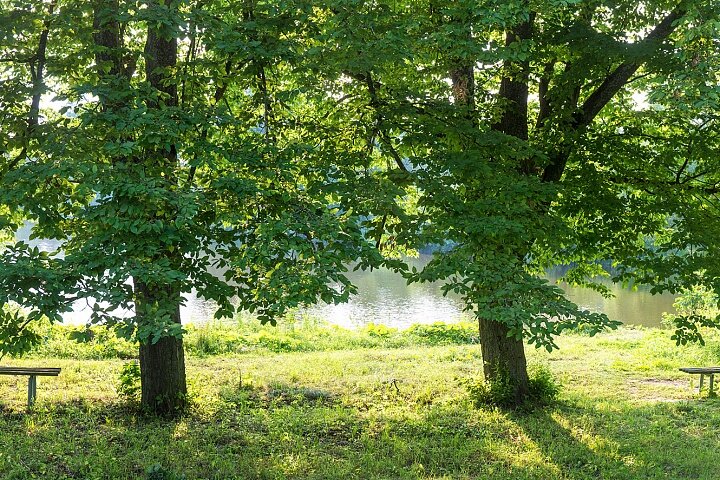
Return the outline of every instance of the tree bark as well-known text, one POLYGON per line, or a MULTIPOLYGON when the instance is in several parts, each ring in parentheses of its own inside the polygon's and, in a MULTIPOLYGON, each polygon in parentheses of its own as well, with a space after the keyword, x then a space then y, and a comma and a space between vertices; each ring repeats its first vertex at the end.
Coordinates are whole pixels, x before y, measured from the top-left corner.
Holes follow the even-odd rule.
MULTIPOLYGON (((187 393, 183 344, 182 337, 169 335, 162 337, 154 343, 149 339, 140 344, 141 389, 141 405, 157 414, 172 415, 182 410, 187 405, 187 393)), ((168 78, 166 69, 174 67, 177 63, 178 51, 178 43, 171 30, 167 27, 150 25, 148 29, 144 51, 146 79, 151 86, 165 94, 162 101, 149 102, 149 108, 160 109, 178 106, 178 95, 176 83, 168 78)), ((136 283, 136 315, 139 315, 138 326, 144 322, 154 322, 151 318, 145 319, 141 316, 158 311, 156 305, 162 302, 164 312, 170 307, 171 321, 180 325, 180 292, 170 285, 151 288, 141 283, 136 283)), ((169 190, 176 186, 176 180, 172 172, 178 164, 177 148, 172 144, 169 149, 148 150, 146 154, 149 158, 162 164, 168 172, 169 190)), ((179 249, 173 254, 168 252, 167 256, 180 255, 179 249)))
POLYGON ((523 340, 508 336, 509 328, 504 324, 490 319, 479 319, 479 327, 481 348, 485 378, 490 382, 499 381, 506 377, 509 381, 513 388, 513 404, 518 405, 523 403, 529 394, 529 380, 527 372, 527 365, 523 340))
MULTIPOLYGON (((183 341, 181 337, 166 336, 153 343, 150 338, 143 343, 139 347, 141 376, 141 406, 159 415, 173 415, 183 410, 187 402, 187 393, 183 341)), ((156 307, 160 302, 165 306, 172 302, 171 321, 180 324, 180 293, 169 289, 165 292, 159 292, 150 288, 145 284, 135 281, 136 313, 139 317, 137 322, 153 321, 145 316, 158 312, 156 307)))

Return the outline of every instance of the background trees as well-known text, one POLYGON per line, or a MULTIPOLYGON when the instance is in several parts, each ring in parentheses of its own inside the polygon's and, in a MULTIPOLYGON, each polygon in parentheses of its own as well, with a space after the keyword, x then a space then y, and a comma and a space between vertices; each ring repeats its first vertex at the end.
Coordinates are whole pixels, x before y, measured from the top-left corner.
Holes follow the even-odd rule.
MULTIPOLYGON (((31 220, 37 236, 59 239, 62 251, 45 253, 21 243, 6 248, 0 273, 1 301, 26 307, 26 316, 4 313, 5 349, 19 349, 34 340, 27 324, 45 316, 56 322, 73 302, 95 299, 92 322, 109 324, 141 341, 144 403, 164 412, 183 405, 184 382, 179 304, 190 290, 218 302, 220 316, 233 315, 232 298, 267 322, 302 302, 344 300, 354 290, 342 273, 348 261, 394 267, 412 281, 445 280, 447 289, 461 294, 480 325, 486 376, 510 375, 520 402, 528 392, 523 341, 553 349, 553 336, 582 322, 594 331, 613 324, 605 316, 581 310, 540 276, 548 266, 570 262, 569 281, 604 291, 593 276, 652 284, 660 292, 700 282, 716 288, 717 100, 717 12, 713 2, 524 2, 366 2, 339 0, 320 5, 299 1, 264 2, 96 1, 92 3, 60 1, 22 5, 3 0, 2 65, 2 203, 6 233, 31 220), (409 270, 391 255, 430 244, 449 245, 421 271, 409 270)), ((677 335, 693 332, 687 321, 677 335)))

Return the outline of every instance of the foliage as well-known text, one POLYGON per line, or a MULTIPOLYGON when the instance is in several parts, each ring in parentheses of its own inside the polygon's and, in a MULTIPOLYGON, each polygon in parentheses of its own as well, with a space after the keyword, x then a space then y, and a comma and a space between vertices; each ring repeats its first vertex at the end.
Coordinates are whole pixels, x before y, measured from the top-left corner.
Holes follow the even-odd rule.
MULTIPOLYGON (((499 370, 492 381, 485 379, 462 379, 460 383, 464 385, 474 405, 478 408, 490 406, 505 407, 517 407, 515 399, 515 389, 509 376, 499 370)), ((556 400, 560 393, 560 386, 546 366, 538 365, 530 370, 529 381, 529 394, 526 404, 520 406, 540 406, 550 404, 556 400)))
MULTIPOLYGON (((638 1, 386 2, 284 0, 280 2, 151 1, 141 4, 116 0, 36 2, 0 1, 0 81, 0 223, 5 237, 30 224, 33 238, 55 239, 57 245, 46 252, 23 240, 2 250, 0 261, 0 304, 18 303, 32 320, 56 322, 79 301, 93 304, 91 323, 112 325, 123 336, 146 345, 185 334, 178 314, 183 295, 192 291, 219 304, 216 317, 231 317, 238 308, 255 312, 261 321, 273 323, 299 304, 346 301, 355 290, 345 274, 348 263, 363 269, 382 265, 400 271, 409 282, 444 281, 446 291, 459 294, 478 323, 496 321, 511 340, 554 350, 558 334, 581 325, 592 334, 618 325, 604 315, 581 309, 540 276, 548 266, 569 264, 568 281, 608 293, 594 278, 604 274, 614 281, 651 285, 655 292, 676 292, 699 282, 720 293, 720 217, 717 213, 720 92, 717 1, 638 1), (449 245, 421 270, 410 269, 396 255, 430 245, 449 245)), ((21 335, 22 319, 4 316, 2 341, 23 345, 38 338, 21 335)), ((701 341, 694 326, 703 319, 688 315, 680 326, 682 338, 701 341)))
POLYGON ((135 402, 139 400, 141 392, 140 377, 141 375, 139 363, 135 362, 124 363, 119 374, 119 381, 117 389, 119 398, 129 402, 135 402))
POLYGON ((64 358, 103 359, 108 358, 131 359, 136 358, 138 353, 138 344, 120 337, 111 329, 104 326, 94 326, 88 329, 84 327, 57 325, 56 324, 41 330, 42 339, 38 345, 34 346, 30 353, 34 355, 49 356, 64 358))
MULTIPOLYGON (((184 338, 184 345, 188 355, 202 357, 220 355, 245 354, 259 351, 276 353, 342 350, 352 348, 400 348, 425 345, 465 345, 477 343, 475 332, 476 328, 473 324, 464 322, 452 324, 437 323, 430 325, 413 325, 403 331, 381 325, 370 325, 360 330, 351 330, 313 320, 294 322, 289 319, 281 322, 275 327, 263 326, 253 320, 243 320, 237 323, 211 322, 197 326, 192 324, 186 326, 187 332, 184 338)), ((108 328, 101 326, 92 327, 90 340, 79 344, 72 338, 76 332, 86 332, 70 326, 55 325, 43 331, 43 341, 29 352, 31 357, 50 357, 76 359, 131 359, 137 357, 137 344, 119 338, 108 328)))
POLYGON ((15 306, 4 305, 0 310, 0 360, 8 354, 11 356, 19 356, 27 353, 33 349, 41 340, 41 336, 38 334, 36 325, 29 325, 35 318, 25 316, 21 309, 15 306))
POLYGON ((185 480, 187 476, 183 475, 178 475, 174 472, 166 468, 159 464, 154 464, 146 469, 146 480, 185 480))
POLYGON ((434 345, 455 344, 462 344, 477 343, 476 326, 468 322, 450 323, 437 322, 429 325, 417 324, 410 326, 406 332, 407 335, 416 338, 420 344, 434 345))
POLYGON ((705 344, 701 329, 711 328, 716 329, 720 328, 720 311, 718 307, 718 297, 716 293, 701 285, 696 285, 682 290, 673 305, 677 313, 663 315, 663 323, 676 328, 672 337, 678 345, 685 345, 689 342, 696 342, 704 346, 705 344))
POLYGON ((557 400, 561 390, 561 386, 555 378, 549 368, 541 365, 531 370, 530 374, 529 385, 530 396, 529 398, 532 403, 543 405, 549 404, 557 400))
POLYGON ((502 372, 496 372, 496 376, 495 380, 479 379, 464 379, 460 381, 465 387, 474 405, 478 408, 490 406, 508 407, 515 405, 515 391, 511 381, 510 377, 502 372))
POLYGON ((175 317, 182 294, 192 291, 219 304, 218 317, 231 317, 237 308, 254 312, 261 321, 273 323, 291 307, 318 301, 339 303, 355 290, 343 274, 347 262, 362 258, 362 265, 377 264, 382 260, 361 233, 362 210, 338 202, 337 190, 348 180, 332 146, 318 148, 312 120, 300 121, 308 104, 300 83, 307 65, 296 70, 307 48, 313 26, 310 5, 296 4, 241 6, 227 8, 214 3, 150 2, 145 8, 110 0, 93 3, 64 0, 50 4, 13 5, 5 17, 3 34, 14 41, 2 44, 3 114, 1 204, 5 233, 29 224, 32 241, 20 241, 4 249, 0 279, 4 293, 0 303, 18 302, 32 319, 44 316, 55 322, 79 300, 92 303, 91 323, 113 325, 126 338, 153 344, 164 336, 181 336, 183 332, 175 317), (56 241, 50 252, 32 245, 37 237, 56 241), (40 115, 43 122, 22 120, 30 102, 32 115, 40 115), (170 57, 168 64, 154 70, 154 61, 170 57), (33 108, 41 94, 54 100, 33 108), (159 45, 167 50, 156 55, 151 51, 159 45))

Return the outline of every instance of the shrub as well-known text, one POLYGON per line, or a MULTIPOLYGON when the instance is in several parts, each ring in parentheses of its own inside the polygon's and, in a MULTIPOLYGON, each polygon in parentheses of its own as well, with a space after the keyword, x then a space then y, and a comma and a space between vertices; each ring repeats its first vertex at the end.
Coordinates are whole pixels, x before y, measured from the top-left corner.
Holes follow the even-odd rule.
POLYGON ((119 382, 117 390, 120 397, 126 401, 131 402, 135 402, 139 400, 141 392, 141 375, 139 363, 135 362, 127 362, 122 367, 119 376, 119 382))
POLYGON ((387 338, 397 333, 399 329, 380 324, 369 323, 371 324, 365 325, 364 332, 373 337, 387 338))
POLYGON ((127 359, 136 358, 138 353, 138 344, 118 337, 112 329, 102 326, 85 327, 57 325, 48 326, 43 332, 43 341, 32 353, 42 356, 61 358, 90 359, 103 359, 116 358, 127 359))
MULTIPOLYGON (((482 379, 462 379, 461 384, 465 386, 474 405, 478 408, 486 406, 509 407, 515 406, 514 389, 506 371, 496 371, 494 381, 489 381, 482 379)), ((539 405, 546 405, 556 400, 560 390, 560 386, 556 381, 547 367, 543 366, 536 366, 529 369, 529 396, 526 400, 526 404, 539 405)))
POLYGON ((422 344, 435 345, 462 344, 477 343, 477 326, 469 322, 449 323, 437 322, 429 325, 417 324, 413 325, 404 333, 422 344))
POLYGON ((546 366, 540 365, 530 368, 529 386, 530 400, 532 403, 542 405, 551 403, 556 400, 560 392, 561 388, 560 384, 556 381, 551 372, 546 366))
POLYGON ((496 374, 495 380, 491 381, 475 378, 461 380, 461 384, 465 386, 472 401, 476 408, 481 408, 487 406, 493 406, 506 407, 514 404, 514 391, 507 374, 496 374))

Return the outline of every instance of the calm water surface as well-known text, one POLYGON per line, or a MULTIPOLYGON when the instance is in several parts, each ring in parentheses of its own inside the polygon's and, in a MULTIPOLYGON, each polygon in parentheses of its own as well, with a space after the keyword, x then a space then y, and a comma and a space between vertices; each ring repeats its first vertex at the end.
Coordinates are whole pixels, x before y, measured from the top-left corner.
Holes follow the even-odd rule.
MULTIPOLYGON (((320 305, 309 308, 307 312, 343 326, 356 327, 371 323, 376 323, 403 328, 415 323, 430 323, 438 321, 451 322, 469 318, 462 310, 462 303, 457 295, 450 293, 443 297, 440 283, 407 285, 402 277, 387 270, 382 269, 371 272, 350 272, 348 276, 358 288, 359 294, 343 305, 320 305)), ((663 312, 674 312, 673 303, 676 296, 669 294, 651 295, 648 288, 641 287, 636 290, 625 289, 607 282, 615 297, 607 299, 589 289, 573 287, 562 282, 557 285, 564 290, 571 301, 589 310, 606 313, 610 319, 633 325, 659 326, 663 312)), ((411 259, 409 263, 419 268, 429 261, 430 256, 422 256, 417 259, 411 259)), ((551 272, 547 278, 552 282, 556 282, 560 276, 559 272, 551 272)))
MULTIPOLYGON (((452 322, 469 318, 462 310, 462 303, 458 296, 451 293, 446 296, 442 295, 440 283, 407 285, 401 276, 384 269, 377 270, 349 272, 348 276, 358 288, 358 294, 345 304, 337 305, 317 305, 304 310, 309 314, 339 325, 352 328, 374 323, 401 328, 407 327, 414 323, 452 322)), ((659 326, 662 314, 673 311, 674 296, 669 294, 651 295, 649 289, 641 287, 634 291, 607 283, 616 297, 607 299, 588 289, 571 287, 563 283, 558 283, 566 292, 569 299, 587 309, 606 313, 611 319, 634 325, 659 326)), ((189 294, 181 311, 183 323, 203 323, 214 316, 214 304, 189 294)), ((89 319, 90 306, 79 302, 74 305, 74 311, 64 315, 66 323, 84 323, 89 319)), ((58 244, 45 240, 30 242, 46 250, 54 250, 58 244)), ((430 255, 408 260, 410 264, 420 268, 429 261, 430 255)), ((28 241, 29 227, 18 232, 18 238, 28 241)), ((550 281, 557 281, 559 273, 548 275, 550 281)))

